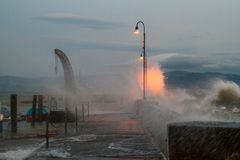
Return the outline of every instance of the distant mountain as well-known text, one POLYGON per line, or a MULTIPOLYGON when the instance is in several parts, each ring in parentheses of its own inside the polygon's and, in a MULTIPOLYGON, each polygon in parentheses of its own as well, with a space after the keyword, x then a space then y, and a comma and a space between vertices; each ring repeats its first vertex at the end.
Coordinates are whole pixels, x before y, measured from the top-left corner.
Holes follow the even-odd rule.
MULTIPOLYGON (((48 77, 34 78, 27 78, 11 76, 0 76, 0 94, 3 93, 29 93, 27 92, 34 93, 51 93, 55 91, 59 91, 64 88, 64 78, 62 77, 58 77, 52 78, 48 77)), ((106 92, 110 94, 112 90, 116 91, 116 87, 124 91, 128 89, 126 85, 124 84, 129 84, 125 76, 118 75, 114 74, 110 74, 108 75, 101 75, 81 76, 79 81, 79 78, 75 78, 76 86, 79 91, 80 87, 83 92, 86 92, 85 88, 87 88, 89 92, 90 91, 97 93, 101 93, 105 91, 106 92)))
POLYGON ((195 72, 177 71, 170 71, 172 72, 168 72, 164 73, 164 74, 166 78, 166 85, 171 88, 185 88, 189 89, 200 88, 207 88, 213 83, 217 80, 231 81, 237 83, 235 84, 240 84, 240 75, 232 74, 226 74, 214 72, 209 72, 199 73, 195 72))
MULTIPOLYGON (((164 73, 166 79, 166 83, 167 87, 172 88, 184 88, 188 89, 201 88, 208 88, 210 84, 212 84, 215 80, 219 79, 228 81, 232 81, 240 85, 240 75, 228 74, 219 73, 213 72, 207 72, 201 73, 181 71, 172 71, 164 73)), ((51 89, 52 88, 63 88, 64 84, 64 79, 59 77, 53 78, 48 77, 34 78, 28 78, 9 76, 0 76, 0 93, 4 93, 6 92, 11 93, 26 92, 30 92, 41 93, 51 89)), ((124 84, 128 84, 128 80, 125 80, 123 76, 115 75, 97 75, 93 76, 85 76, 87 77, 82 76, 80 82, 81 80, 81 86, 86 87, 90 89, 96 89, 101 91, 102 89, 107 87, 118 88, 122 88, 124 91, 124 84)), ((79 83, 77 79, 75 83, 79 83)))
POLYGON ((29 92, 42 92, 46 90, 47 88, 56 86, 56 85, 60 83, 61 80, 56 78, 43 77, 39 78, 27 78, 11 76, 0 76, 0 93, 10 92, 10 93, 29 92))

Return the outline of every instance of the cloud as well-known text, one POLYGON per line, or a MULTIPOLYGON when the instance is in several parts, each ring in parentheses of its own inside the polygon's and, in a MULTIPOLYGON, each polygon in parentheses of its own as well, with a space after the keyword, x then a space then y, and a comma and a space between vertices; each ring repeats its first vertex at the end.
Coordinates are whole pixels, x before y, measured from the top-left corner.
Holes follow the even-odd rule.
POLYGON ((171 57, 164 59, 160 60, 160 63, 162 67, 165 71, 176 70, 180 70, 198 72, 211 72, 232 73, 239 73, 240 59, 239 61, 238 53, 224 53, 226 54, 218 53, 212 53, 214 54, 196 55, 176 54, 172 54, 171 57))
POLYGON ((51 14, 38 17, 35 17, 35 19, 40 20, 51 22, 53 23, 68 24, 76 25, 82 28, 95 29, 106 29, 122 27, 124 25, 115 22, 111 22, 98 19, 91 18, 85 17, 80 16, 80 15, 68 13, 53 13, 55 14, 51 14))
POLYGON ((206 62, 202 60, 202 62, 199 58, 191 56, 182 55, 178 55, 171 58, 167 59, 166 60, 161 62, 161 66, 166 69, 171 70, 192 70, 201 68, 202 66, 202 65, 206 62))

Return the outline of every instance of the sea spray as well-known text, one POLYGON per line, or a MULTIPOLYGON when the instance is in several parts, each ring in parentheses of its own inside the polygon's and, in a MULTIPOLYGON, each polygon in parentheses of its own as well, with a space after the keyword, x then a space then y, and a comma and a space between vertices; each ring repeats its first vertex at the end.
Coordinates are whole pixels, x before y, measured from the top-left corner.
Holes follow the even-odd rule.
MULTIPOLYGON (((226 121, 226 117, 216 116, 215 112, 216 106, 213 101, 218 98, 219 92, 223 89, 229 88, 234 89, 236 93, 240 93, 240 90, 238 85, 232 82, 227 82, 218 80, 209 89, 204 91, 204 93, 200 96, 196 96, 192 94, 184 89, 178 89, 164 90, 165 93, 160 96, 152 97, 142 101, 139 105, 141 112, 141 116, 144 126, 152 135, 156 143, 164 154, 167 154, 167 124, 172 122, 195 121, 226 121)), ((236 121, 236 119, 231 119, 231 117, 227 121, 236 121)))

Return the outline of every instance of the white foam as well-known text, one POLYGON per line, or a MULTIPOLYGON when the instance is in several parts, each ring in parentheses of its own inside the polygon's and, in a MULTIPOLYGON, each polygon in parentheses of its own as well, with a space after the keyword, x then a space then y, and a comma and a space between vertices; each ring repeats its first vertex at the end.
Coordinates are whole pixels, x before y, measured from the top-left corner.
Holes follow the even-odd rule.
POLYGON ((37 155, 41 157, 45 157, 60 158, 67 158, 71 156, 71 154, 62 149, 51 149, 53 150, 49 150, 43 151, 38 153, 37 155))
POLYGON ((133 150, 131 149, 122 147, 120 144, 114 143, 110 143, 108 147, 108 148, 113 150, 117 150, 129 153, 133 152, 133 150))
POLYGON ((30 146, 26 147, 26 146, 19 147, 15 150, 11 150, 9 151, 0 153, 0 159, 3 160, 23 160, 30 156, 32 153, 41 147, 46 143, 44 142, 43 142, 38 145, 30 146))
POLYGON ((87 134, 89 135, 83 135, 71 137, 67 138, 68 141, 75 142, 84 142, 96 140, 96 135, 92 134, 87 134))
POLYGON ((0 153, 0 159, 3 160, 22 160, 28 157, 35 149, 36 148, 31 148, 33 149, 21 149, 12 151, 8 151, 3 153, 0 153))

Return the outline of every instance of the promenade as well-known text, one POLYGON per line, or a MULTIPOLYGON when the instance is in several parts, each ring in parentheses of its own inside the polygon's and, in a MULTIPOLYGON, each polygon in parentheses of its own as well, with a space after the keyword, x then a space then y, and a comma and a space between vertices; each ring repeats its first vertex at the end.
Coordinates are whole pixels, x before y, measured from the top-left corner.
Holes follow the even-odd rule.
POLYGON ((47 150, 44 144, 38 149, 33 152, 30 157, 26 158, 29 160, 40 160, 63 159, 69 159, 76 160, 80 159, 87 160, 112 160, 127 159, 129 160, 142 159, 162 160, 163 158, 161 153, 158 148, 154 144, 151 138, 143 128, 140 121, 136 118, 134 114, 126 113, 113 113, 109 114, 102 114, 92 115, 88 118, 85 119, 85 122, 79 122, 77 130, 74 124, 68 124, 68 133, 67 138, 63 135, 54 138, 50 140, 49 147, 47 150))

